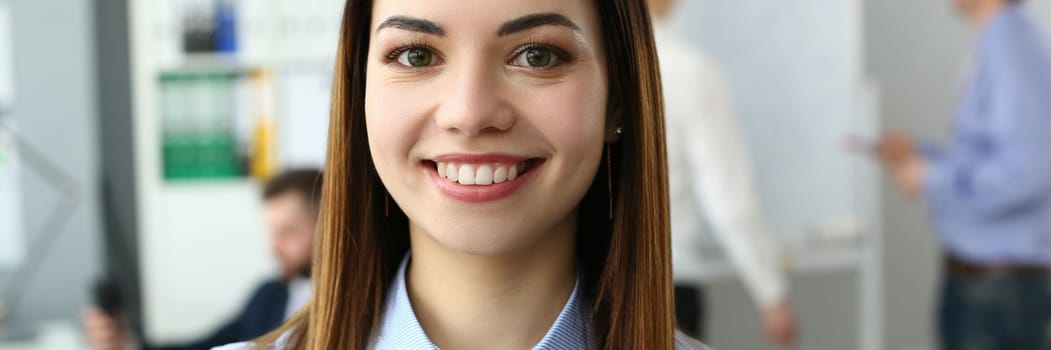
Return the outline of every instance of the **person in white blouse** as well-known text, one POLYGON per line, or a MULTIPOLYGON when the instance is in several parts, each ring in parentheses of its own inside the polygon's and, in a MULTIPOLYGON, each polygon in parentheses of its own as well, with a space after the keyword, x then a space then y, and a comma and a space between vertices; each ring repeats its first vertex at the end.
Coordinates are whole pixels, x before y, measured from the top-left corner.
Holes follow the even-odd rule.
POLYGON ((734 115, 725 83, 714 61, 704 53, 676 35, 664 21, 675 5, 675 0, 649 0, 662 75, 667 133, 673 252, 673 267, 676 284, 676 313, 682 329, 703 335, 703 288, 699 277, 702 266, 700 255, 700 239, 703 228, 702 213, 712 228, 715 237, 742 276, 743 281, 759 308, 761 321, 768 338, 780 346, 788 348, 794 346, 798 321, 788 298, 786 279, 778 263, 780 259, 776 243, 767 230, 754 191, 748 151, 734 115))

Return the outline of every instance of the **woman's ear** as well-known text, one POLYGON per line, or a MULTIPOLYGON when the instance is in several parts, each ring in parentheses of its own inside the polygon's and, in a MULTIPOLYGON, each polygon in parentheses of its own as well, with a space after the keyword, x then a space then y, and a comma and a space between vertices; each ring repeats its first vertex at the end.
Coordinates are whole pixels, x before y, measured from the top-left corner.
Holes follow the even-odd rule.
POLYGON ((618 106, 611 107, 609 115, 607 119, 605 141, 610 144, 615 143, 620 141, 624 133, 623 122, 623 109, 618 106))

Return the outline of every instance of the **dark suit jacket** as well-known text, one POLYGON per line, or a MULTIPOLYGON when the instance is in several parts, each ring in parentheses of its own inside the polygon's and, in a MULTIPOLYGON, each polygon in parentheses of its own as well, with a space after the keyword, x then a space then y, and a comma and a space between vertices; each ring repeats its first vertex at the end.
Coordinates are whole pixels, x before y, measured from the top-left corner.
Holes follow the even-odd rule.
POLYGON ((289 297, 287 284, 283 281, 271 280, 261 285, 253 294, 251 298, 240 314, 207 337, 188 343, 180 345, 146 346, 147 349, 158 350, 208 350, 213 347, 238 342, 250 340, 263 335, 281 325, 284 320, 285 312, 289 297))

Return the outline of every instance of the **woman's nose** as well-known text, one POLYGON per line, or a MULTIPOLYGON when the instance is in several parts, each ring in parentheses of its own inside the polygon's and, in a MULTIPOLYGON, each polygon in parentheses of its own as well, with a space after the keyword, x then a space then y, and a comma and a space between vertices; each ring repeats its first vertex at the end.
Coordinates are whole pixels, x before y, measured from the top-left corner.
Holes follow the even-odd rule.
POLYGON ((515 121, 514 113, 502 91, 504 90, 502 79, 498 73, 486 68, 477 68, 473 67, 460 70, 450 77, 449 89, 435 116, 437 125, 445 131, 461 134, 467 136, 477 136, 489 133, 496 133, 509 130, 513 125, 515 121))

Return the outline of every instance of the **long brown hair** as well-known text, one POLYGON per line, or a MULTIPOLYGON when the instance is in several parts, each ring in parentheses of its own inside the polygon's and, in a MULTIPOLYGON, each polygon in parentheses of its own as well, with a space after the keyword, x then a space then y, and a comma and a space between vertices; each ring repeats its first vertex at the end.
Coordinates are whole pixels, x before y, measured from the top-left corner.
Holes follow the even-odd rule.
MULTIPOLYGON (((601 19, 609 81, 608 114, 623 128, 620 142, 607 144, 610 162, 603 158, 600 170, 579 207, 577 258, 582 268, 585 290, 592 304, 596 348, 603 349, 672 349, 674 329, 664 125, 658 66, 648 10, 643 0, 594 0, 601 19), (614 206, 612 220, 608 208, 614 206)), ((364 114, 365 78, 372 10, 371 0, 348 0, 344 9, 334 82, 326 170, 313 265, 314 292, 309 304, 279 329, 260 339, 258 344, 272 344, 279 335, 287 333, 290 349, 365 349, 380 320, 384 299, 401 260, 408 250, 408 219, 389 198, 371 159, 364 114)))

